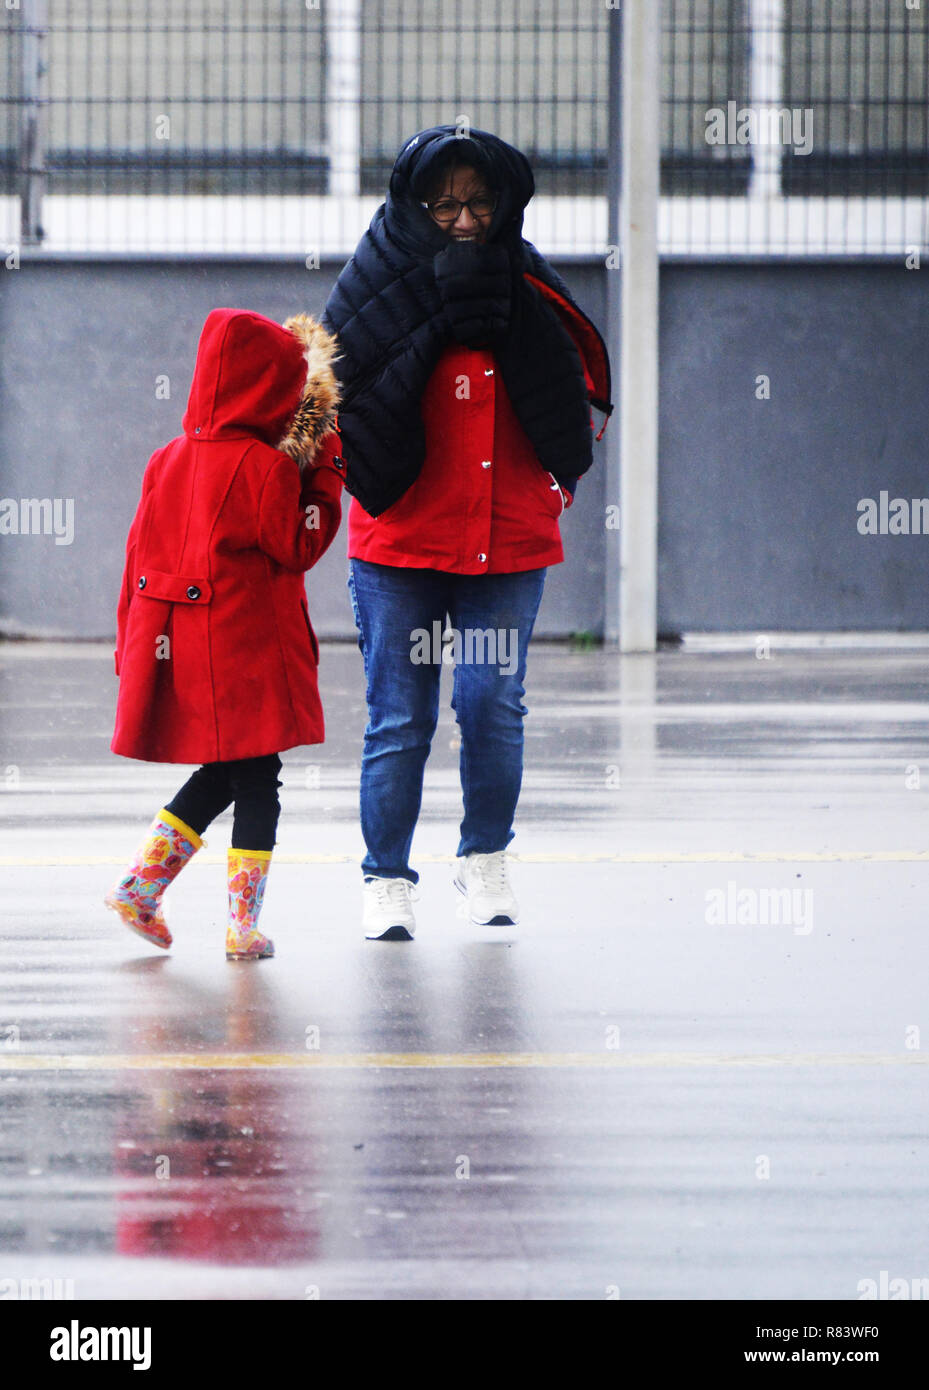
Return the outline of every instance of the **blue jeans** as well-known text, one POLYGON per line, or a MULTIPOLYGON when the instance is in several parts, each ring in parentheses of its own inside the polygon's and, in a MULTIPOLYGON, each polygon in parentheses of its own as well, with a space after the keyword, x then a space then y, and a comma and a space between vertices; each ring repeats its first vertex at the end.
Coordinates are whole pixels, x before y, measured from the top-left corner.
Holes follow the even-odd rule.
POLYGON ((546 569, 475 576, 381 565, 352 558, 348 583, 364 662, 369 720, 365 733, 361 772, 361 826, 367 850, 361 866, 363 874, 419 880, 408 859, 421 805, 425 765, 437 723, 442 655, 441 633, 450 620, 455 658, 452 705, 461 734, 460 770, 464 807, 457 856, 503 850, 513 837, 512 826, 521 787, 523 756, 524 680, 528 646, 543 591, 546 569))

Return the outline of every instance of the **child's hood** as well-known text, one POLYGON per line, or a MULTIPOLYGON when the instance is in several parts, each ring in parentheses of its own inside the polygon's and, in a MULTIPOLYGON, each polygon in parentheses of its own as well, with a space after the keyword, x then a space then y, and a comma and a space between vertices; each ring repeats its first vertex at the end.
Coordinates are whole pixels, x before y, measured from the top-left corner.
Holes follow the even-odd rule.
POLYGON ((324 419, 334 413, 336 385, 331 366, 336 344, 316 322, 301 314, 283 326, 258 313, 223 307, 209 313, 200 337, 195 368, 183 426, 186 436, 199 441, 254 436, 278 448, 302 401, 309 395, 320 402, 324 419))

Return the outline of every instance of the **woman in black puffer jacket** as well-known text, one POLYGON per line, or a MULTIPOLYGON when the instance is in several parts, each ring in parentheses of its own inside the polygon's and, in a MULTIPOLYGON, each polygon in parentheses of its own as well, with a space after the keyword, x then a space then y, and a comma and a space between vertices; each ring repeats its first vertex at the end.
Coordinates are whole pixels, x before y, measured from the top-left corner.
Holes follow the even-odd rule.
POLYGON ((609 414, 609 364, 602 338, 553 269, 522 235, 523 211, 535 188, 526 157, 494 135, 445 126, 422 132, 407 143, 394 166, 387 197, 332 289, 323 322, 341 341, 339 426, 351 507, 349 519, 350 588, 366 673, 369 716, 362 761, 361 818, 367 853, 363 861, 366 936, 406 940, 413 936, 411 845, 421 803, 424 769, 437 719, 443 630, 450 619, 455 666, 453 704, 461 731, 461 775, 464 804, 456 880, 475 923, 515 924, 519 911, 507 878, 506 855, 521 784, 526 653, 549 565, 564 559, 557 522, 592 460, 590 402, 609 414))

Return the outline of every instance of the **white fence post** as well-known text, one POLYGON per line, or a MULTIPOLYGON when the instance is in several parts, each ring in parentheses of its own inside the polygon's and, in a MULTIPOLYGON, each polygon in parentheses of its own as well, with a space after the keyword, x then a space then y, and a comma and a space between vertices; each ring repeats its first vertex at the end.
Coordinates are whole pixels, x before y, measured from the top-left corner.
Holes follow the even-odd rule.
POLYGON ((20 244, 34 244, 42 240, 42 203, 45 179, 47 37, 47 15, 46 0, 22 0, 22 27, 21 72, 22 102, 19 149, 19 165, 21 180, 20 203, 20 244))
POLYGON ((329 194, 352 197, 360 194, 362 82, 361 75, 361 0, 325 0, 328 81, 327 92, 327 112, 329 163, 329 194))
POLYGON ((622 471, 620 509, 621 545, 620 648, 624 652, 655 652, 657 633, 657 465, 658 443, 658 249, 657 240, 661 131, 661 0, 625 0, 622 11, 622 318, 620 419, 622 471))
MULTIPOLYGON (((621 265, 617 263, 621 245, 622 113, 622 19, 619 7, 608 9, 608 130, 607 197, 608 213, 606 271, 606 342, 610 357, 615 391, 621 360, 621 265)), ((617 513, 620 501, 621 481, 621 448, 619 420, 615 418, 604 437, 606 483, 604 498, 605 504, 604 641, 612 645, 619 641, 621 573, 620 525, 617 513)))
POLYGON ((771 200, 780 196, 782 146, 773 136, 777 125, 774 116, 783 103, 783 73, 784 9, 783 0, 750 0, 749 12, 750 32, 750 67, 749 86, 751 107, 756 113, 756 127, 761 137, 752 149, 752 171, 748 192, 751 200, 771 200), (764 139, 766 131, 771 138, 764 139))

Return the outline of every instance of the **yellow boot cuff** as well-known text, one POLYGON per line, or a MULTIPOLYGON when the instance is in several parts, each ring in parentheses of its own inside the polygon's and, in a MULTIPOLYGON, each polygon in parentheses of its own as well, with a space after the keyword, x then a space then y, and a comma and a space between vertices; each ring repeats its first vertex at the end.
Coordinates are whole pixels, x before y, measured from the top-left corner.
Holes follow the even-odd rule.
POLYGON ((159 818, 177 830, 194 845, 195 850, 199 850, 203 846, 204 842, 198 834, 178 817, 163 808, 159 813, 159 818))

